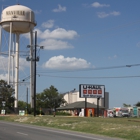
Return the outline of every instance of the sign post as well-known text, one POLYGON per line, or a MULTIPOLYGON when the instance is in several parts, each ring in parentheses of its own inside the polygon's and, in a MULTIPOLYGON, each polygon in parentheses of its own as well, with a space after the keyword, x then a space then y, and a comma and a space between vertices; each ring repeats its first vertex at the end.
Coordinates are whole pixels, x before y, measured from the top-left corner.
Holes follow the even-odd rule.
POLYGON ((97 98, 97 117, 99 117, 99 102, 100 98, 97 98))
POLYGON ((3 110, 2 108, 1 113, 3 115, 7 114, 6 113, 5 108, 6 101, 2 101, 3 110))
POLYGON ((84 116, 86 117, 86 113, 87 103, 87 98, 85 98, 85 110, 84 114, 85 114, 84 116))

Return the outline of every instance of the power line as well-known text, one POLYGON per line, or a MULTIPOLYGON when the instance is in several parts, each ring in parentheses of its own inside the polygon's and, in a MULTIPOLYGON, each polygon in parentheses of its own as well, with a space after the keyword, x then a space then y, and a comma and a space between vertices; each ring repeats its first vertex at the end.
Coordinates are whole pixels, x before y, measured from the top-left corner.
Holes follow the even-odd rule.
POLYGON ((128 68, 136 66, 140 66, 140 64, 129 64, 129 65, 115 66, 105 67, 91 68, 82 69, 68 70, 63 70, 49 71, 36 71, 39 73, 55 73, 68 72, 72 72, 85 71, 99 70, 111 69, 124 68, 128 67, 126 68, 128 68))
POLYGON ((80 77, 74 76, 76 77, 68 76, 60 76, 50 75, 40 74, 40 76, 45 76, 55 78, 65 78, 78 79, 111 79, 115 78, 113 79, 120 78, 139 78, 140 76, 140 75, 126 76, 120 76, 106 77, 80 77))
MULTIPOLYGON (((137 76, 120 76, 116 77, 118 76, 114 77, 78 77, 64 76, 47 75, 44 73, 57 73, 68 72, 72 72, 85 71, 98 70, 111 69, 122 68, 126 68, 126 67, 128 68, 136 66, 140 66, 140 64, 130 64, 132 65, 128 64, 130 65, 115 66, 106 67, 92 68, 83 69, 71 70, 67 70, 63 71, 65 70, 60 71, 62 70, 56 71, 37 71, 37 72, 36 76, 37 74, 40 78, 40 76, 44 76, 56 78, 71 78, 75 79, 73 78, 77 79, 75 78, 84 79, 105 79, 109 78, 107 79, 112 78, 136 78, 140 77, 139 75, 137 76)), ((28 76, 24 78, 23 78, 22 82, 24 82, 29 79, 30 79, 30 75, 28 76)))

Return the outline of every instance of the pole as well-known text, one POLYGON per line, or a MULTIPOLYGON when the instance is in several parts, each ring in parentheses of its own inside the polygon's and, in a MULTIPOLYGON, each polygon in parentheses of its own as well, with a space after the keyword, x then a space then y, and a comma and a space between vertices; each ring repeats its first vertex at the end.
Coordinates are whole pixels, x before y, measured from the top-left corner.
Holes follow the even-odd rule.
POLYGON ((37 31, 35 31, 35 49, 34 54, 35 52, 34 59, 34 118, 36 115, 36 54, 37 40, 37 31))
POLYGON ((87 102, 87 98, 85 98, 85 112, 84 113, 86 118, 86 114, 87 102))
POLYGON ((2 27, 0 25, 0 53, 2 49, 2 27))
POLYGON ((27 103, 26 108, 27 106, 27 115, 28 113, 28 86, 27 89, 27 95, 26 99, 27 103))
POLYGON ((15 74, 14 76, 15 72, 14 74, 15 62, 14 64, 15 56, 15 34, 13 34, 12 41, 13 39, 12 48, 12 82, 14 86, 14 78, 15 74))
POLYGON ((16 37, 16 44, 15 57, 15 105, 14 105, 16 113, 17 113, 18 109, 17 111, 18 105, 18 86, 19 72, 19 35, 17 32, 16 37))
POLYGON ((11 45, 12 31, 12 22, 10 22, 10 31, 9 44, 9 52, 8 65, 8 86, 10 83, 10 75, 11 61, 11 45))
POLYGON ((99 117, 99 101, 100 97, 98 97, 97 100, 97 117, 99 117))
POLYGON ((104 89, 104 107, 106 110, 106 99, 105 88, 104 89))
POLYGON ((34 64, 33 57, 34 59, 33 51, 33 47, 34 47, 33 43, 34 45, 33 40, 33 31, 31 28, 30 33, 30 55, 31 59, 30 64, 30 96, 31 108, 34 108, 34 64))

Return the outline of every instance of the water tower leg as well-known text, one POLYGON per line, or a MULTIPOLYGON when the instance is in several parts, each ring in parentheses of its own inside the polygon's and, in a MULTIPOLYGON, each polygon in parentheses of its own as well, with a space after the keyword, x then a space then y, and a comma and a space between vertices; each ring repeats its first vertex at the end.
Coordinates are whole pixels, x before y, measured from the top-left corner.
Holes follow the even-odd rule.
POLYGON ((2 29, 0 25, 0 51, 1 53, 2 41, 2 29))
MULTIPOLYGON (((31 103, 31 108, 34 108, 34 81, 33 83, 34 79, 34 61, 31 60, 30 63, 30 95, 31 99, 30 97, 31 103)), ((33 54, 33 30, 31 30, 30 33, 30 57, 33 58, 34 57, 33 54)))
POLYGON ((16 44, 15 57, 15 100, 14 105, 15 111, 17 114, 18 108, 18 85, 19 71, 19 35, 17 32, 16 37, 16 44))
POLYGON ((12 41, 13 39, 12 52, 12 83, 14 87, 14 72, 15 64, 14 66, 15 62, 14 64, 15 60, 14 62, 15 56, 15 34, 13 34, 12 41))
POLYGON ((9 44, 9 54, 8 67, 8 86, 10 83, 10 75, 11 61, 11 45, 12 31, 12 22, 10 22, 10 31, 9 44))

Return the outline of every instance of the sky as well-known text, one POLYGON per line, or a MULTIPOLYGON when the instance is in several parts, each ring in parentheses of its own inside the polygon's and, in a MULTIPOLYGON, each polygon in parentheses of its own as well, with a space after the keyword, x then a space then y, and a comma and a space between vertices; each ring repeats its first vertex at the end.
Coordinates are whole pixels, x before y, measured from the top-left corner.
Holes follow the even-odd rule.
MULTIPOLYGON (((36 87, 37 93, 43 92, 44 89, 48 88, 52 85, 57 88, 59 93, 65 93, 74 89, 79 90, 79 84, 105 85, 105 91, 109 93, 109 107, 121 107, 124 103, 132 106, 140 101, 140 34, 140 7, 139 9, 140 1, 138 0, 105 0, 40 0, 33 1, 31 0, 0 0, 1 9, 17 4, 23 5, 28 7, 34 11, 37 24, 33 30, 37 32, 37 42, 38 46, 44 46, 44 50, 38 50, 37 54, 40 58, 40 60, 37 64, 37 80, 36 87)), ((29 43, 29 34, 20 35, 20 64, 19 87, 20 87, 19 94, 19 100, 26 100, 26 91, 29 86, 29 80, 27 77, 30 76, 30 66, 26 59, 29 49, 26 47, 29 43), (24 79, 28 79, 24 83, 20 83, 24 79), (26 56, 22 54, 26 52, 26 56)), ((0 55, 0 79, 7 80, 7 65, 8 61, 7 56, 0 55)), ((1 52, 8 50, 8 33, 2 30, 2 44, 1 52)))

